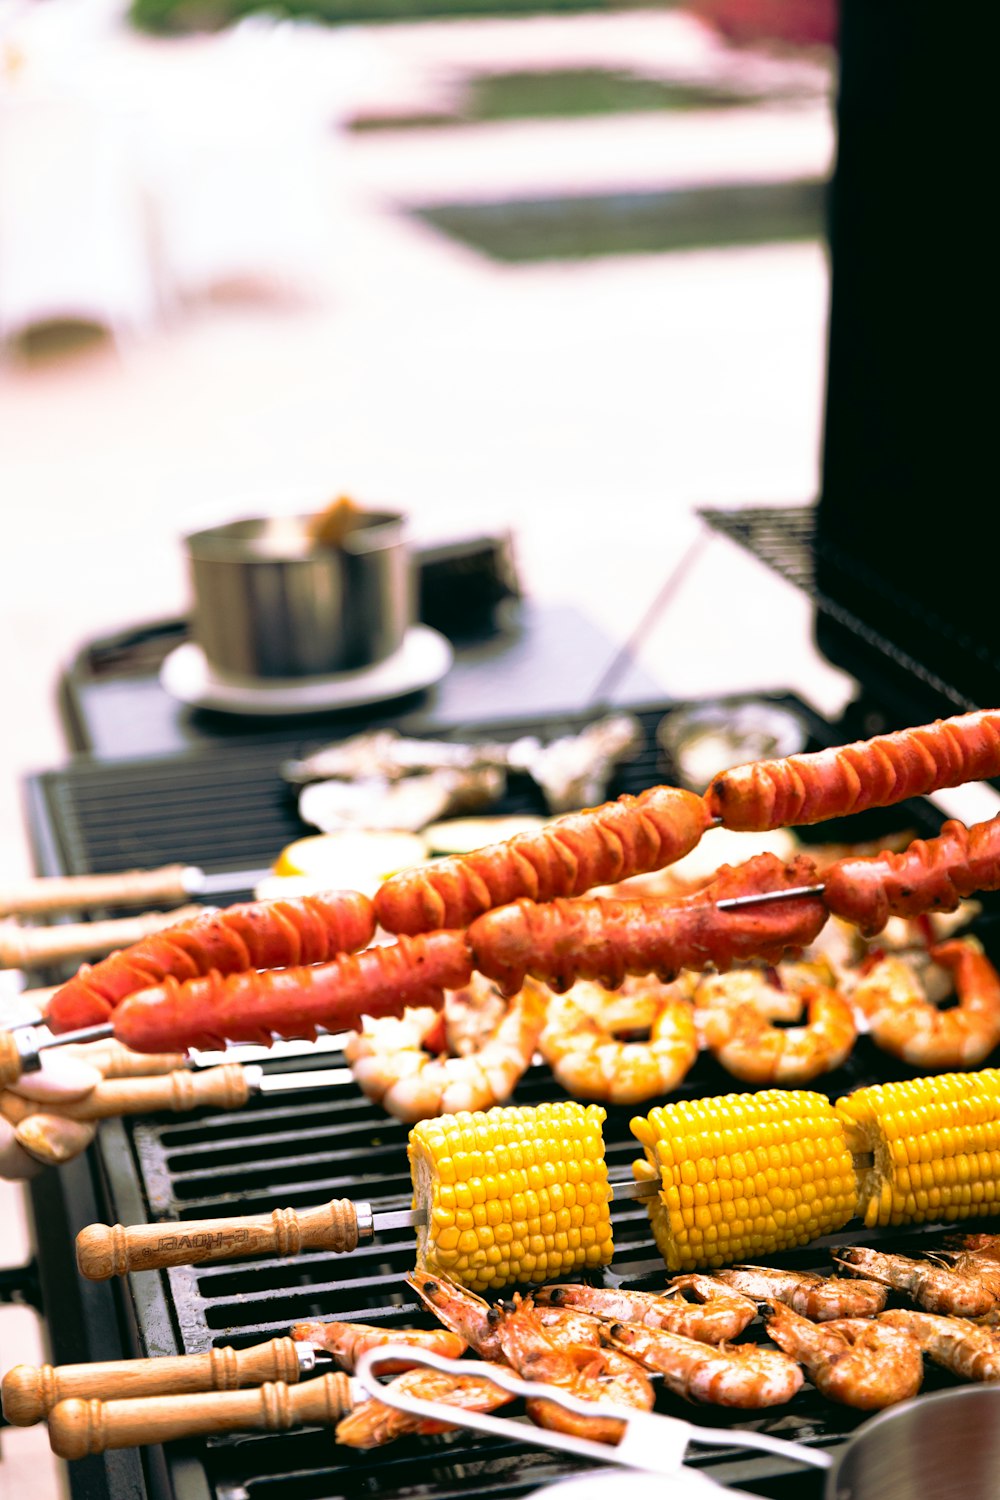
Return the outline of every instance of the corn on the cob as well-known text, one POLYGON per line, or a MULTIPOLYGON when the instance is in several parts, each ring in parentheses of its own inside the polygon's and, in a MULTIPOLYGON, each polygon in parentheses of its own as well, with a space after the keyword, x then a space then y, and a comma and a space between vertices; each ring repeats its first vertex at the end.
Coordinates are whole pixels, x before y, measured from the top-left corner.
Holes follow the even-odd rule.
POLYGON ((515 1282, 539 1282, 609 1263, 613 1250, 609 1203, 611 1198, 601 1126, 606 1116, 603 1107, 567 1102, 526 1107, 498 1107, 485 1112, 465 1112, 422 1121, 411 1131, 408 1148, 414 1187, 414 1206, 426 1212, 426 1226, 418 1229, 418 1265, 450 1275, 475 1291, 501 1288, 515 1282))
POLYGON ((799 1245, 843 1227, 856 1212, 857 1183, 843 1123, 825 1096, 808 1091, 772 1090, 667 1104, 631 1121, 631 1128, 647 1155, 632 1164, 636 1180, 659 1180, 660 1192, 649 1202, 653 1235, 669 1270, 680 1271, 760 1258, 764 1254, 799 1245))
POLYGON ((946 1074, 865 1087, 837 1101, 836 1108, 845 1125, 849 1146, 856 1154, 873 1153, 873 1164, 859 1168, 858 1214, 868 1227, 957 1219, 996 1212, 1000 1203, 1000 1069, 985 1069, 978 1072, 946 1074))

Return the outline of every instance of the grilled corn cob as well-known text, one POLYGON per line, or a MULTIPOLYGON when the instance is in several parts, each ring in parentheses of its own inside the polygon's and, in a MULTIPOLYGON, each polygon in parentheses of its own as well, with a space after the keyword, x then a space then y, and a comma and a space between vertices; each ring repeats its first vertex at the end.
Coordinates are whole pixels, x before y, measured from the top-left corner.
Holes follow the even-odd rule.
POLYGON ((1000 1069, 986 1069, 971 1073, 955 1073, 864 1087, 837 1101, 836 1108, 844 1124, 850 1149, 858 1154, 873 1153, 872 1165, 859 1168, 858 1214, 868 1227, 957 1219, 996 1212, 1000 1203, 1000 1069))
POLYGON ((498 1107, 485 1112, 465 1112, 422 1121, 411 1131, 408 1150, 414 1187, 414 1206, 426 1212, 426 1225, 418 1228, 417 1265, 445 1273, 476 1291, 501 1288, 515 1282, 539 1282, 609 1263, 613 1250, 609 1203, 611 1198, 601 1127, 606 1115, 603 1107, 567 1102, 526 1107, 498 1107))
POLYGON ((676 1271, 757 1259, 764 1254, 799 1245, 843 1227, 856 1212, 857 1183, 844 1125, 825 1096, 808 1091, 772 1090, 667 1104, 631 1121, 631 1129, 646 1153, 632 1165, 636 1180, 659 1180, 661 1190, 649 1205, 652 1233, 669 1270, 676 1271))

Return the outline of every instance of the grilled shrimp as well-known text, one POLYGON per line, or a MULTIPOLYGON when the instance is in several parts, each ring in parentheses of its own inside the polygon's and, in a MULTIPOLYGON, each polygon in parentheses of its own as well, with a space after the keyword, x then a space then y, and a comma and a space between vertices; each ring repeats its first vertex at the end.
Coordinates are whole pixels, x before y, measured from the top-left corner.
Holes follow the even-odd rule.
MULTIPOLYGON (((406 1328, 379 1327, 360 1323, 307 1321, 294 1324, 290 1333, 295 1340, 309 1342, 331 1353, 341 1369, 352 1373, 359 1359, 367 1350, 391 1343, 411 1345, 418 1349, 428 1349, 447 1358, 459 1358, 467 1349, 467 1342, 457 1334, 444 1329, 421 1330, 406 1328)), ((413 1367, 404 1361, 380 1367, 383 1372, 398 1372, 413 1367)))
POLYGON ((601 1347, 600 1332, 602 1321, 599 1317, 569 1308, 548 1305, 534 1307, 541 1324, 558 1343, 601 1347))
POLYGON ((955 1252, 939 1252, 928 1256, 932 1261, 945 1264, 960 1275, 970 1276, 980 1281, 993 1295, 995 1299, 1000 1300, 1000 1262, 993 1256, 974 1251, 955 1252))
POLYGON ((504 1356, 496 1332, 496 1325, 499 1315, 496 1309, 482 1298, 445 1276, 428 1274, 425 1270, 416 1269, 407 1273, 405 1280, 426 1306, 436 1315, 446 1328, 459 1335, 482 1359, 504 1362, 504 1356))
POLYGON ((825 1277, 809 1272, 792 1272, 749 1265, 714 1272, 716 1280, 758 1302, 781 1302, 814 1322, 841 1318, 874 1316, 884 1308, 888 1293, 886 1286, 876 1282, 842 1277, 825 1277))
POLYGON ((668 1093, 681 1082, 697 1058, 698 1048, 692 1008, 679 987, 650 978, 645 983, 653 1000, 651 1021, 645 1022, 650 1032, 649 1041, 622 1041, 615 1036, 615 1031, 637 1028, 638 1017, 649 1013, 638 990, 634 991, 635 1020, 620 1012, 617 1026, 607 1016, 594 1016, 576 1002, 573 992, 552 998, 546 1025, 538 1046, 560 1084, 575 1097, 621 1104, 636 1103, 668 1093))
POLYGON ((831 986, 819 983, 800 989, 808 1017, 806 1025, 778 1028, 751 1004, 716 1010, 703 1016, 700 1023, 703 1042, 723 1067, 740 1080, 753 1084, 799 1085, 841 1066, 850 1054, 857 1034, 853 1011, 848 1001, 831 986))
MULTIPOLYGON (((544 1328, 530 1299, 521 1299, 515 1295, 514 1304, 502 1307, 496 1329, 504 1357, 524 1379, 556 1385, 583 1400, 605 1401, 646 1411, 652 1408, 655 1396, 649 1378, 635 1361, 611 1349, 561 1343, 554 1335, 556 1330, 544 1328)), ((616 1444, 622 1436, 623 1424, 615 1419, 580 1416, 537 1397, 526 1402, 527 1415, 539 1426, 606 1443, 616 1444)))
POLYGON ((470 983, 462 989, 446 992, 443 1012, 447 1049, 453 1056, 462 1057, 472 1055, 481 1049, 498 1027, 508 1008, 508 1002, 491 982, 477 973, 473 973, 470 983))
POLYGON ((693 997, 697 1021, 700 1027, 709 1013, 719 1010, 730 1010, 751 1006, 762 1016, 770 1020, 791 1023, 799 1020, 802 1010, 802 1000, 798 987, 799 977, 814 977, 814 965, 783 963, 774 968, 750 965, 744 968, 736 968, 724 974, 704 974, 697 976, 693 985, 693 997))
POLYGON ((974 938, 948 940, 931 949, 932 960, 952 971, 959 1002, 954 1008, 940 1010, 928 999, 914 967, 894 954, 880 960, 855 986, 854 1004, 867 1017, 871 1035, 880 1048, 914 1066, 935 1070, 974 1067, 981 1063, 1000 1042, 1000 977, 974 938))
MULTIPOLYGON (((335 1440, 342 1445, 365 1449, 376 1447, 408 1434, 431 1435, 451 1430, 453 1424, 421 1417, 396 1409, 373 1397, 364 1402, 342 1420, 335 1429, 335 1440)), ((512 1395, 478 1376, 455 1376, 425 1368, 409 1370, 390 1383, 393 1388, 403 1390, 420 1399, 437 1401, 467 1410, 489 1412, 514 1399, 512 1395)))
POLYGON ((752 1409, 781 1404, 791 1399, 802 1386, 803 1376, 798 1364, 781 1351, 750 1343, 713 1346, 660 1329, 652 1329, 633 1323, 612 1323, 602 1335, 614 1348, 623 1350, 652 1370, 661 1373, 668 1388, 684 1398, 722 1406, 752 1409))
POLYGON ((556 1285, 537 1289, 533 1298, 538 1305, 581 1309, 607 1321, 626 1322, 664 1329, 705 1343, 718 1343, 737 1336, 757 1315, 754 1302, 721 1285, 717 1277, 693 1274, 676 1277, 663 1294, 627 1290, 598 1288, 585 1285, 556 1285), (684 1300, 683 1292, 693 1293, 698 1302, 684 1300))
POLYGON ((475 1052, 462 1057, 433 1056, 426 1050, 428 1033, 424 1028, 424 1012, 407 1034, 404 1021, 369 1020, 362 1032, 353 1036, 344 1049, 361 1089, 397 1118, 410 1122, 466 1110, 483 1110, 508 1099, 530 1063, 544 1025, 549 997, 544 989, 529 978, 510 1003, 490 1038, 475 1052))
POLYGON ((977 1233, 971 1233, 961 1237, 959 1242, 966 1251, 986 1260, 994 1262, 1000 1262, 1000 1235, 977 1233))
POLYGON ((975 1276, 927 1261, 921 1261, 897 1254, 887 1254, 865 1247, 846 1247, 833 1256, 834 1262, 852 1272, 909 1294, 920 1306, 929 1312, 971 1317, 987 1313, 995 1304, 997 1299, 987 1286, 975 1276))
POLYGON ((817 1389, 831 1400, 863 1410, 879 1409, 914 1396, 922 1384, 923 1364, 919 1343, 910 1333, 869 1319, 843 1319, 815 1325, 782 1303, 775 1303, 767 1323, 768 1332, 776 1344, 805 1367, 817 1389))
POLYGON ((881 1314, 879 1322, 906 1332, 916 1339, 922 1349, 930 1358, 962 1379, 973 1381, 1000 1381, 1000 1337, 994 1330, 963 1319, 936 1315, 905 1309, 896 1309, 881 1314))

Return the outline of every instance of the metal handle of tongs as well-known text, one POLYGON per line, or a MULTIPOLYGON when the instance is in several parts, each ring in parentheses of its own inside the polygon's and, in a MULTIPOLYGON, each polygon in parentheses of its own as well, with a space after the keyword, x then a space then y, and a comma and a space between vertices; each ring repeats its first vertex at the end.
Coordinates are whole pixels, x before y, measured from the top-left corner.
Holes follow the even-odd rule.
POLYGON ((525 1380, 504 1366, 486 1362, 449 1359, 428 1350, 405 1346, 385 1345, 365 1352, 356 1365, 355 1379, 370 1395, 393 1408, 424 1418, 582 1456, 599 1462, 664 1475, 673 1475, 682 1467, 689 1443, 761 1450, 823 1470, 833 1463, 829 1453, 753 1431, 701 1427, 675 1417, 604 1402, 585 1401, 553 1385, 525 1380), (434 1401, 423 1400, 397 1387, 381 1384, 376 1374, 378 1368, 403 1357, 413 1366, 424 1366, 448 1374, 481 1378, 515 1396, 544 1400, 583 1417, 618 1419, 625 1425, 622 1440, 614 1446, 531 1425, 434 1401))

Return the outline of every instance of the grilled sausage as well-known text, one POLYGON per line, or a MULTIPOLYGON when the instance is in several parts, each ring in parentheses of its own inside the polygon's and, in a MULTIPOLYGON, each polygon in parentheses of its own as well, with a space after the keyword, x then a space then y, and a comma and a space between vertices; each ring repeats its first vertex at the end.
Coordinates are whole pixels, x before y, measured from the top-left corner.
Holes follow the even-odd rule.
POLYGON ((115 1037, 137 1051, 159 1052, 164 1038, 173 1038, 177 1049, 218 1047, 226 1040, 269 1044, 274 1034, 290 1038, 314 1038, 318 1026, 334 1031, 360 1029, 363 1016, 399 1015, 408 1006, 441 1006, 445 989, 458 989, 470 982, 472 968, 465 937, 462 932, 437 932, 339 957, 330 962, 257 973, 211 974, 182 982, 168 976, 162 984, 125 998, 114 1013, 115 1037))
POLYGON ((525 896, 535 901, 579 895, 597 885, 608 884, 673 863, 696 845, 711 821, 702 797, 681 788, 659 787, 556 820, 536 834, 517 835, 511 840, 401 873, 389 879, 374 896, 377 919, 387 931, 411 934, 440 928, 464 926, 482 913, 525 896))
POLYGON ((785 866, 775 855, 763 854, 735 868, 723 867, 711 884, 693 896, 679 900, 576 899, 537 904, 524 899, 478 918, 467 931, 475 966, 509 994, 517 992, 528 973, 560 992, 582 978, 596 980, 610 989, 621 985, 626 973, 673 979, 682 968, 727 970, 736 960, 754 957, 776 963, 789 948, 805 947, 815 939, 828 915, 820 895, 764 904, 732 912, 720 911, 713 903, 722 898, 813 883, 816 871, 806 855, 785 866))
POLYGON ((713 779, 704 796, 710 811, 732 830, 759 831, 818 822, 880 806, 887 806, 943 788, 1000 775, 1000 710, 982 710, 917 728, 903 730, 846 746, 772 761, 762 761, 724 771, 713 779))
POLYGON ((918 838, 900 853, 882 853, 874 856, 846 858, 835 863, 824 872, 824 898, 829 911, 858 927, 868 937, 880 932, 891 916, 910 917, 929 912, 955 910, 961 901, 975 892, 1000 889, 1000 816, 968 828, 954 819, 943 823, 940 835, 927 841, 918 838))
POLYGON ((213 972, 221 974, 327 961, 336 954, 364 948, 374 935, 375 921, 371 900, 356 891, 338 891, 305 897, 239 904, 222 910, 206 910, 202 915, 122 949, 93 966, 83 964, 77 974, 57 991, 49 1003, 48 1018, 52 1030, 58 1033, 104 1022, 124 997, 160 983, 170 975, 182 981, 213 972))

